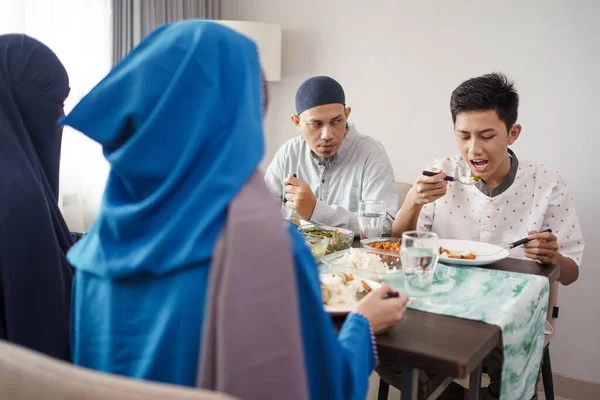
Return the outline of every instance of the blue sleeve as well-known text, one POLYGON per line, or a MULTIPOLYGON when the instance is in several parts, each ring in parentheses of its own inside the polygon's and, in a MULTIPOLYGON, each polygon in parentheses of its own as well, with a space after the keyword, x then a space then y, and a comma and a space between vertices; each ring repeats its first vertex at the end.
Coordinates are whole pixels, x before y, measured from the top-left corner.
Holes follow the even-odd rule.
POLYGON ((310 251, 294 228, 290 227, 296 264, 296 275, 300 304, 300 313, 307 377, 311 399, 344 400, 358 399, 362 400, 366 397, 368 389, 368 379, 375 366, 375 359, 368 321, 361 316, 352 314, 347 318, 338 336, 330 316, 324 311, 321 293, 317 266, 310 251))

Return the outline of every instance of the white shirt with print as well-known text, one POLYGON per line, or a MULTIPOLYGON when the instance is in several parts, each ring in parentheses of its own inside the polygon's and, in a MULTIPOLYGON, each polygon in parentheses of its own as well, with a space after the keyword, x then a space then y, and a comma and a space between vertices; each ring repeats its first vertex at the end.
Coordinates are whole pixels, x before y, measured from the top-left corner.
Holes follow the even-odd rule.
MULTIPOLYGON (((432 231, 438 234, 440 238, 469 240, 489 243, 503 246, 527 236, 528 231, 539 231, 549 228, 558 237, 559 253, 574 260, 581 267, 584 243, 573 200, 566 184, 557 172, 546 167, 520 161, 513 184, 503 192, 493 197, 486 196, 474 185, 464 185, 457 182, 448 182, 447 195, 423 207, 419 217, 417 229, 432 231)), ((434 161, 427 169, 435 168, 443 170, 450 176, 456 177, 472 175, 466 162, 459 155, 434 161)), ((510 257, 526 259, 521 247, 510 250, 510 257)))

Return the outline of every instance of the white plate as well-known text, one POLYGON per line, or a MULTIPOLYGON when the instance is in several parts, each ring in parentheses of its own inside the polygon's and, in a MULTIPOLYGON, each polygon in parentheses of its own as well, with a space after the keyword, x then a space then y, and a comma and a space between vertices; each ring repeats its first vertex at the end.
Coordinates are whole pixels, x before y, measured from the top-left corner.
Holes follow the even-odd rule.
MULTIPOLYGON (((325 311, 333 315, 345 315, 350 313, 354 311, 354 306, 357 302, 353 305, 343 306, 334 306, 324 305, 325 311)), ((363 279, 357 276, 353 275, 355 279, 359 279, 365 282, 374 290, 380 287, 382 284, 367 279, 363 279)), ((319 278, 324 277, 331 277, 335 274, 319 274, 319 278)))
POLYGON ((453 252, 458 251, 466 251, 471 252, 476 255, 476 260, 456 259, 439 257, 439 262, 451 265, 478 266, 490 264, 501 260, 508 257, 509 251, 498 246, 486 243, 465 240, 445 239, 439 239, 439 245, 453 252))

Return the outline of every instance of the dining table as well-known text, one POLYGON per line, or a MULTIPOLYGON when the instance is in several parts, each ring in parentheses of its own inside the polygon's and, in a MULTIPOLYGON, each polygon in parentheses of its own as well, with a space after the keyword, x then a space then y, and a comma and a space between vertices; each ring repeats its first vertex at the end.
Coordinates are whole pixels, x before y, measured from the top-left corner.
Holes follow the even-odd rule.
MULTIPOLYGON (((456 379, 469 378, 468 400, 479 400, 482 375, 482 364, 487 355, 497 346, 501 344, 502 336, 500 327, 483 322, 417 310, 408 308, 400 322, 388 332, 375 336, 380 364, 395 363, 401 372, 399 381, 401 400, 418 400, 419 374, 423 371, 436 377, 430 383, 428 400, 435 400, 456 379)), ((537 275, 547 278, 551 286, 559 278, 559 265, 543 265, 534 261, 506 258, 483 267, 503 271, 537 275)), ((387 400, 389 387, 387 383, 380 380, 378 400, 387 400)), ((334 323, 339 330, 344 320, 344 316, 332 316, 334 323)), ((360 247, 360 242, 355 240, 352 247, 360 247)))

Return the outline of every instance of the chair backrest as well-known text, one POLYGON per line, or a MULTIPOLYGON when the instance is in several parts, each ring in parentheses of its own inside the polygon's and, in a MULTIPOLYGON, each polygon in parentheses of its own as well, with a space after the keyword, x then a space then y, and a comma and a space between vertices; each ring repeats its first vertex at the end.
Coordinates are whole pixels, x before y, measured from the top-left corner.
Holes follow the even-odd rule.
POLYGON ((558 307, 558 293, 560 285, 558 282, 554 282, 550 287, 549 294, 549 300, 548 307, 547 320, 553 328, 552 333, 546 334, 545 337, 545 346, 551 341, 555 334, 556 330, 556 321, 557 317, 554 317, 554 309, 558 307))
POLYGON ((398 200, 399 202, 398 207, 400 208, 402 205, 406 197, 408 192, 412 186, 412 184, 405 182, 396 182, 396 187, 398 194, 398 200))
POLYGON ((4 399, 27 400, 39 399, 50 400, 110 400, 114 399, 127 400, 234 400, 234 398, 223 394, 196 389, 158 383, 147 382, 94 371, 72 365, 0 340, 0 398, 4 399))

